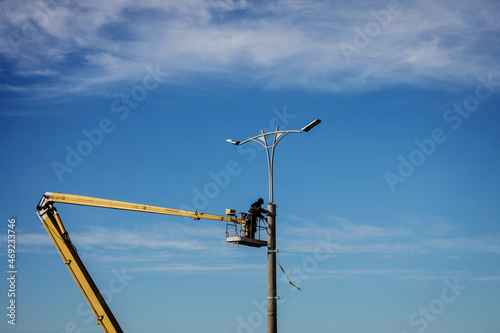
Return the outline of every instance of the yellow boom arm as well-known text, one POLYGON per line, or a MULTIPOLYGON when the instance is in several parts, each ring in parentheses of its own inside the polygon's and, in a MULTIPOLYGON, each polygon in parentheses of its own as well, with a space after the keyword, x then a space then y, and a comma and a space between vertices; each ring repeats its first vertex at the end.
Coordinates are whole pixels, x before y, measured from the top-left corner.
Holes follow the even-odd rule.
POLYGON ((60 203, 125 210, 189 217, 197 220, 202 219, 206 219, 230 222, 236 223, 245 226, 247 222, 243 219, 239 219, 233 216, 221 216, 154 206, 102 199, 76 195, 48 192, 44 194, 37 207, 37 213, 41 221, 51 238, 58 251, 92 310, 97 318, 97 322, 106 333, 123 332, 80 258, 53 204, 60 203))
POLYGON ((54 203, 62 203, 87 206, 126 210, 143 212, 159 214, 189 217, 197 220, 202 219, 216 220, 220 221, 233 222, 244 225, 247 224, 245 220, 232 217, 215 215, 176 209, 155 206, 132 203, 84 196, 58 193, 46 192, 42 199, 54 203))

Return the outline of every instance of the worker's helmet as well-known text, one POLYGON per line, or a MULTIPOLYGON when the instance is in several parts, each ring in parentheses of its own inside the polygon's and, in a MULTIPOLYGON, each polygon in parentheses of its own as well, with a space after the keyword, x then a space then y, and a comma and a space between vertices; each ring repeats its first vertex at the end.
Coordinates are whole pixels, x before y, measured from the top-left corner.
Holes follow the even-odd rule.
POLYGON ((257 202, 261 204, 265 203, 263 202, 265 201, 261 198, 259 198, 257 202))

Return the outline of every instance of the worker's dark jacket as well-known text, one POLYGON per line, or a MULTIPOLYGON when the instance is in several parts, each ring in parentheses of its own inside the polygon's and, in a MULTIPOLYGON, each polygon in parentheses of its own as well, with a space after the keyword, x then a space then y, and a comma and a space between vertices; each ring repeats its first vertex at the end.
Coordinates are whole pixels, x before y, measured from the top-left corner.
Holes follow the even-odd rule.
POLYGON ((267 213, 267 210, 263 209, 259 203, 258 202, 254 202, 251 206, 249 210, 249 213, 255 218, 263 218, 265 217, 261 214, 263 213, 267 213))

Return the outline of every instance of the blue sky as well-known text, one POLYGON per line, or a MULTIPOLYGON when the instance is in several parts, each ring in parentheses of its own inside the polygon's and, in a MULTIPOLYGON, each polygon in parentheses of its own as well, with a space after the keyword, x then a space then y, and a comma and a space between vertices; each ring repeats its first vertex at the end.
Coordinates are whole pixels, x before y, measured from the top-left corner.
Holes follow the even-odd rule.
MULTIPOLYGON (((8 325, 5 306, 0 325, 1 332, 101 332, 74 282, 34 212, 42 193, 52 191, 221 214, 228 208, 244 211, 258 197, 269 198, 265 153, 258 145, 232 146, 225 139, 243 140, 275 127, 297 130, 317 117, 323 122, 310 132, 287 136, 276 149, 275 176, 279 260, 300 292, 278 271, 279 304, 277 321, 281 332, 408 333, 421 332, 498 332, 500 303, 499 187, 500 147, 499 4, 495 1, 215 1, 4 1, 0 2, 0 83, 3 189, 2 276, 7 277, 7 221, 16 219, 18 276, 16 282, 17 326, 8 325)), ((227 248, 224 223, 58 204, 58 210, 80 254, 125 332, 265 332, 266 249, 227 248)), ((0 284, 2 304, 7 305, 9 285, 5 277, 0 284)))

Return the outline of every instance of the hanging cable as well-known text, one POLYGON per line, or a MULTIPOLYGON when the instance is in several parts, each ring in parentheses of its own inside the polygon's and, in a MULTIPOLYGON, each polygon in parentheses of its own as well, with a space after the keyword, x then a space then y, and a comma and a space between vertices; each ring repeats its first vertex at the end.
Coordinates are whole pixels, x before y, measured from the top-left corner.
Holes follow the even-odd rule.
POLYGON ((291 281, 283 268, 280 263, 278 259, 276 257, 276 261, 277 261, 279 266, 286 277, 291 285, 299 290, 301 290, 301 288, 300 288, 293 283, 291 281))

